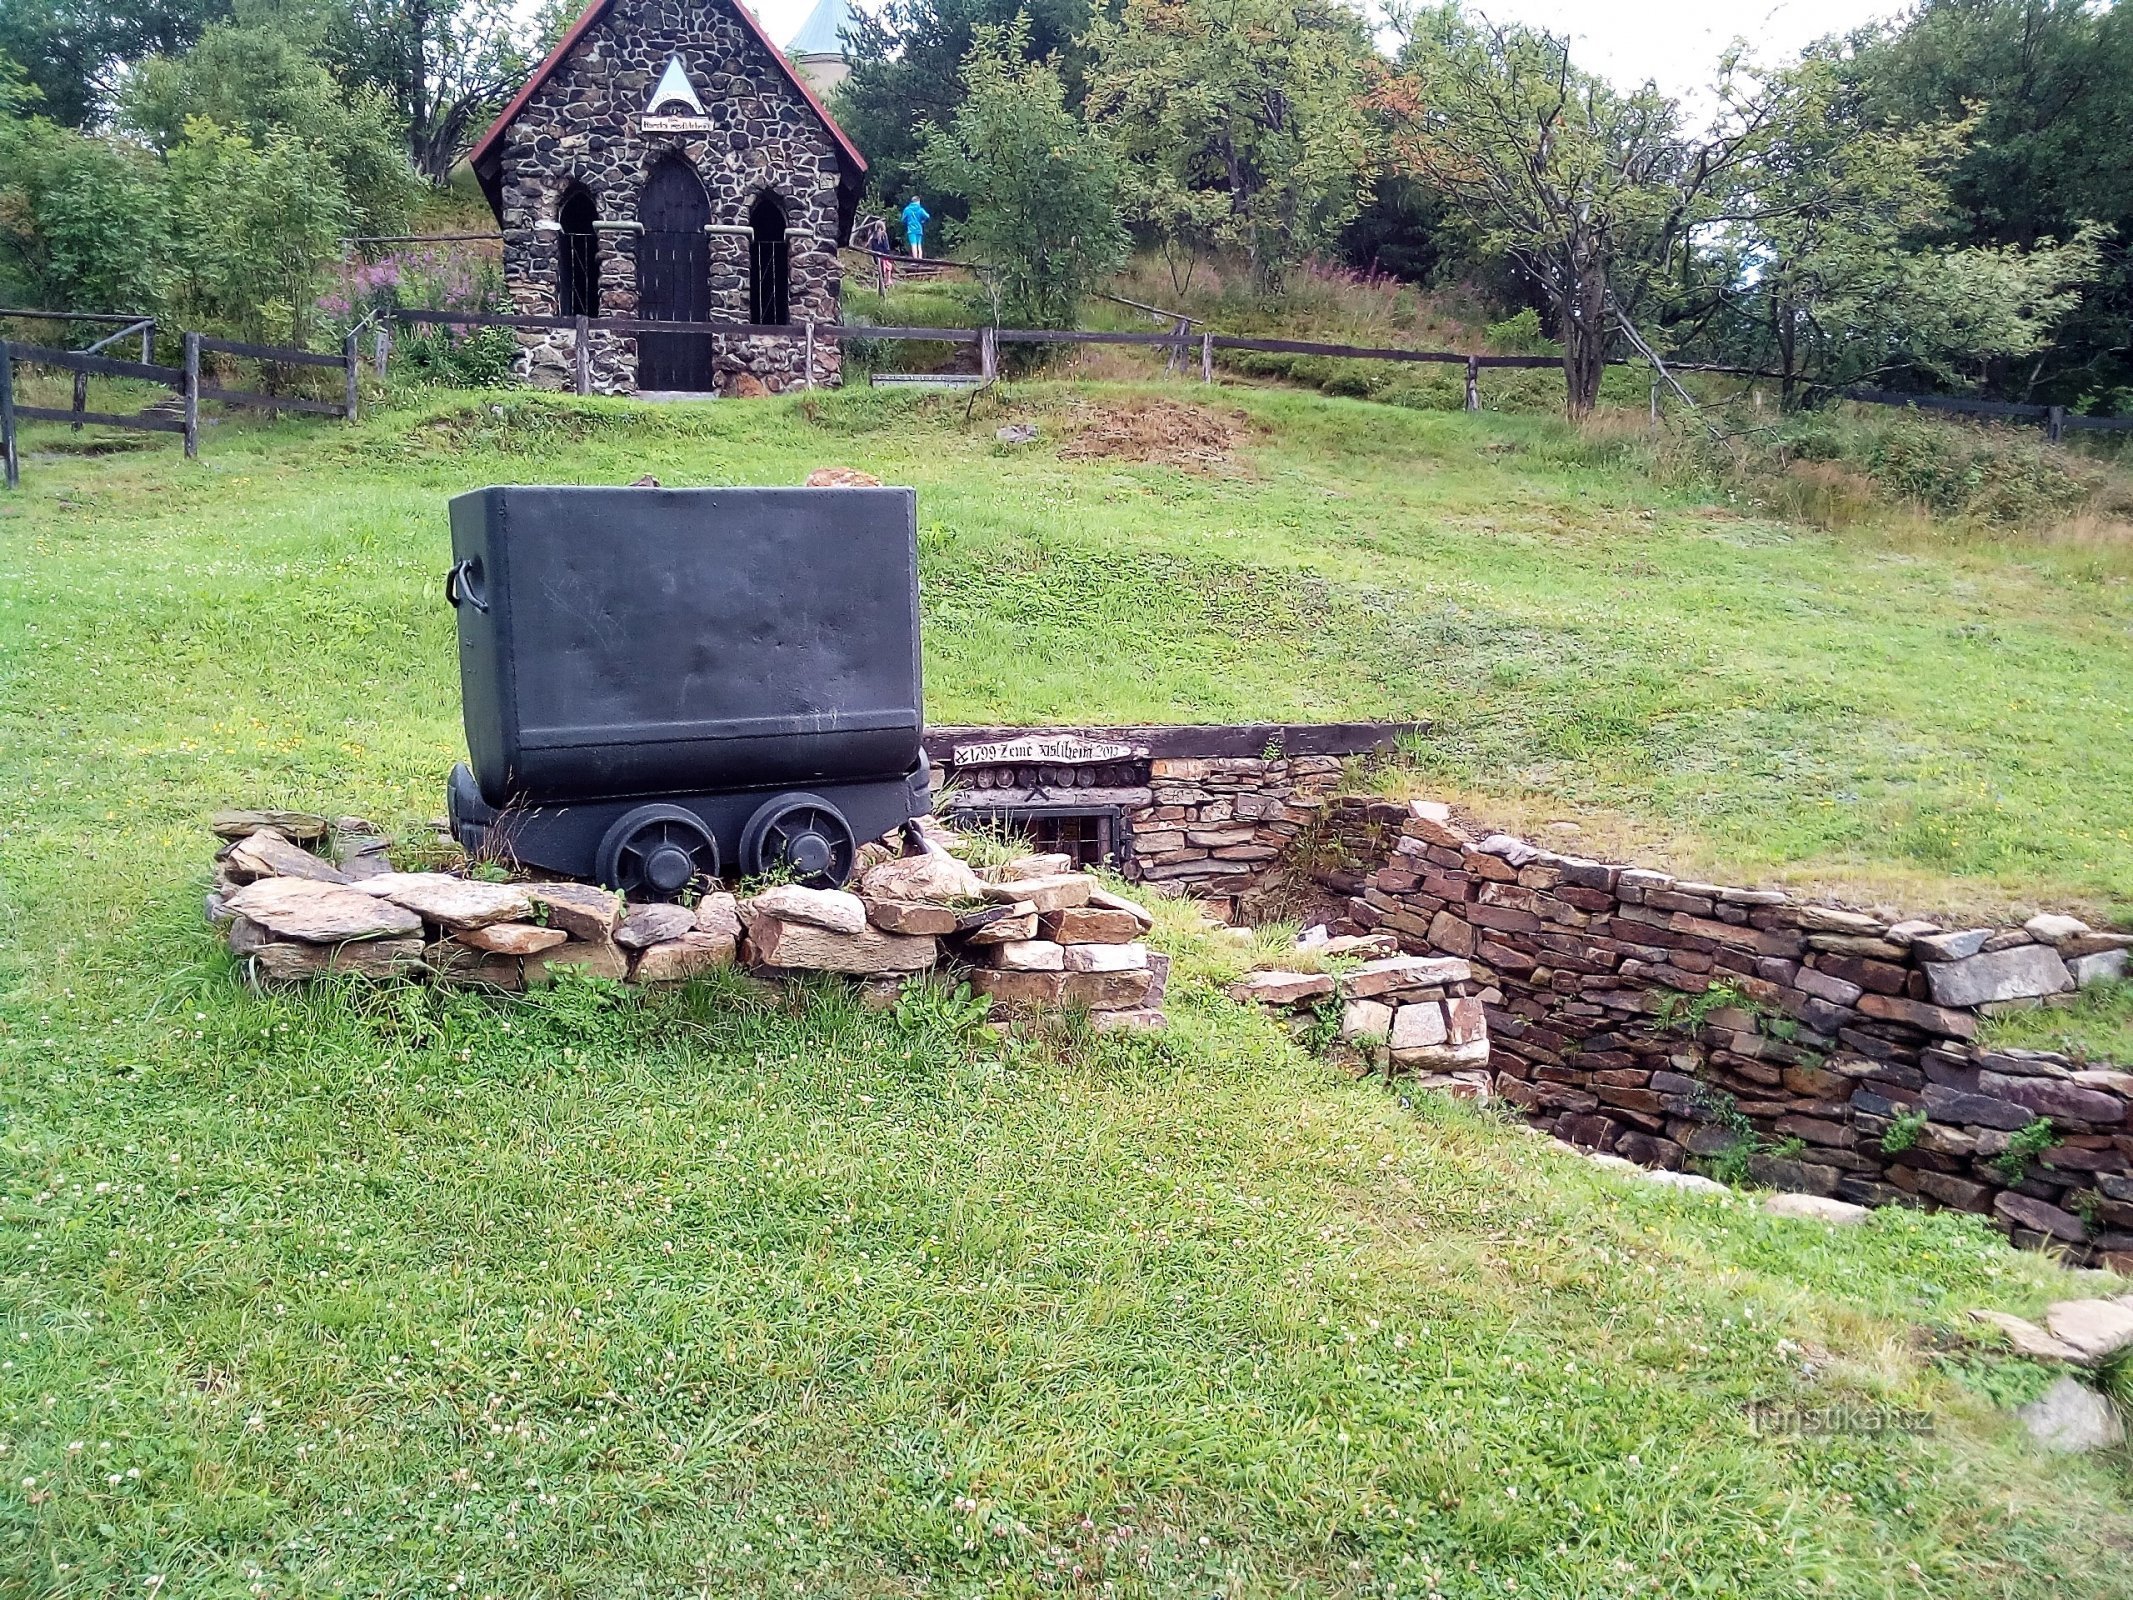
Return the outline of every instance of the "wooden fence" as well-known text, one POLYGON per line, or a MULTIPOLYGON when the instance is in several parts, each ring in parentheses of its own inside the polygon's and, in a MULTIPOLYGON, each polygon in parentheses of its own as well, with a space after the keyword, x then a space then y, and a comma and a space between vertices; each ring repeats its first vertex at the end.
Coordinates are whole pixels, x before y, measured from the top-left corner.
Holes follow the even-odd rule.
MULTIPOLYGON (((8 488, 19 484, 17 419, 84 423, 184 433, 186 455, 197 455, 199 400, 275 411, 300 411, 351 419, 357 414, 358 330, 348 334, 338 355, 212 339, 189 333, 184 336, 185 364, 178 369, 151 364, 154 321, 120 314, 23 312, 0 308, 0 316, 125 324, 85 353, 0 340, 0 443, 8 488), (336 402, 222 387, 201 382, 200 353, 219 352, 264 362, 339 367, 344 373, 344 397, 336 402), (121 415, 86 410, 86 379, 93 374, 169 382, 177 392, 179 415, 157 408, 121 415), (69 410, 17 404, 13 396, 12 367, 19 362, 59 367, 76 373, 74 404, 69 410), (93 353, 117 338, 137 332, 143 337, 142 360, 135 363, 93 353)), ((589 333, 678 333, 803 340, 808 388, 814 387, 817 343, 860 340, 976 345, 980 381, 997 378, 1001 344, 1135 346, 1168 350, 1174 368, 1184 368, 1196 354, 1202 382, 1213 382, 1216 351, 1224 350, 1464 367, 1465 408, 1480 410, 1480 375, 1485 368, 1540 369, 1558 367, 1560 358, 1409 349, 1219 334, 1182 318, 1163 332, 878 326, 839 323, 761 324, 727 321, 675 321, 617 317, 548 316, 409 309, 394 313, 398 323, 573 332, 575 390, 590 393, 589 333)), ((2133 432, 2133 416, 2087 417, 2056 407, 1856 388, 1839 391, 1845 398, 1868 404, 1909 406, 1963 415, 2041 423, 2055 443, 2069 431, 2133 432)), ((1715 364, 1678 363, 1671 370, 1776 378, 1778 373, 1715 364)), ((377 360, 382 373, 385 339, 379 327, 377 360)), ((1654 372, 1655 416, 1659 374, 1654 372)))
POLYGON ((87 348, 84 353, 94 353, 124 337, 137 334, 141 341, 141 362, 151 362, 157 319, 144 314, 53 312, 14 308, 0 308, 0 321, 14 320, 62 324, 121 324, 117 332, 106 336, 87 348))
MULTIPOLYGON (((219 339, 189 332, 182 335, 182 366, 171 367, 150 362, 152 327, 144 337, 143 361, 124 360, 92 353, 109 339, 85 352, 12 341, 0 341, 0 450, 6 488, 19 488, 19 422, 29 420, 182 434, 187 458, 197 457, 201 400, 274 412, 294 411, 355 420, 358 407, 358 333, 349 333, 338 355, 219 339), (226 387, 202 381, 202 353, 219 353, 267 364, 337 368, 343 373, 341 397, 331 400, 226 387), (87 380, 92 376, 128 378, 170 385, 173 400, 135 412, 116 413, 87 410, 87 380), (54 368, 75 374, 73 404, 67 408, 29 405, 16 400, 13 375, 18 364, 54 368)), ((114 320, 83 315, 65 320, 114 320)))
POLYGON ((1862 388, 1840 390, 1843 397, 1860 403, 1908 407, 1946 412, 1959 415, 2042 423, 2051 442, 2060 442, 2067 431, 2133 432, 2133 416, 2092 417, 2073 412, 2064 407, 1901 392, 1862 388))
POLYGON ((570 317, 404 309, 396 314, 401 323, 575 332, 575 387, 579 393, 590 392, 586 334, 597 331, 626 334, 687 333, 733 337, 800 339, 807 345, 806 371, 812 388, 817 342, 855 340, 952 343, 978 346, 980 376, 987 380, 997 377, 1000 344, 1112 345, 1164 348, 1187 360, 1196 352, 1203 382, 1213 382, 1215 352, 1223 349, 1463 366, 1468 409, 1479 409, 1478 378, 1484 368, 1552 368, 1560 366, 1559 357, 1499 355, 1358 346, 1299 340, 1243 337, 1175 327, 1163 332, 885 326, 813 322, 767 325, 725 321, 677 321, 605 317, 570 317))

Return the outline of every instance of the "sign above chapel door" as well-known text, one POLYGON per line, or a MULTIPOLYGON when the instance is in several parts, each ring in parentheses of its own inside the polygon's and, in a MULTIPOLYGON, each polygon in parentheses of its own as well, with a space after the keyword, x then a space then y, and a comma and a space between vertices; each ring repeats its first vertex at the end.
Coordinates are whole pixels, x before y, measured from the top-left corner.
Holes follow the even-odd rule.
POLYGON ((709 131, 712 124, 679 56, 672 55, 650 96, 640 122, 641 132, 663 133, 709 131))

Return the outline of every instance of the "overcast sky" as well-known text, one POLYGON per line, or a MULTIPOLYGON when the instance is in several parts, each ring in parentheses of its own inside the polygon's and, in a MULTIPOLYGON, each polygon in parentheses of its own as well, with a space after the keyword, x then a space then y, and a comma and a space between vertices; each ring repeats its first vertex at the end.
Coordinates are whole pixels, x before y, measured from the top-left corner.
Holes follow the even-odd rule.
MULTIPOLYGON (((1629 86, 1651 77, 1668 93, 1683 95, 1707 83, 1717 58, 1734 37, 1745 38, 1758 60, 1783 60, 1814 39, 1903 9, 1902 0, 1748 0, 1730 5, 1723 0, 1474 0, 1474 8, 1499 21, 1518 21, 1573 35, 1578 64, 1629 86)), ((816 0, 754 0, 754 9, 780 45, 794 36, 816 0)))

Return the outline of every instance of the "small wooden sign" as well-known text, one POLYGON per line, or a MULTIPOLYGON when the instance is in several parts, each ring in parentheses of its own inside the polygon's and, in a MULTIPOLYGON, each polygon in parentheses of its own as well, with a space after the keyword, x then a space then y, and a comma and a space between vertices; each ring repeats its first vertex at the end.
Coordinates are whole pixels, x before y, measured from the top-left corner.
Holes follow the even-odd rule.
POLYGON ((955 766, 1025 763, 1075 765, 1109 762, 1133 758, 1140 752, 1130 743, 1082 738, 1070 735, 1035 735, 1003 741, 956 745, 953 752, 955 766))
POLYGON ((712 130, 713 124, 709 116, 688 114, 655 114, 647 113, 640 118, 640 130, 646 133, 672 133, 707 132, 712 130))

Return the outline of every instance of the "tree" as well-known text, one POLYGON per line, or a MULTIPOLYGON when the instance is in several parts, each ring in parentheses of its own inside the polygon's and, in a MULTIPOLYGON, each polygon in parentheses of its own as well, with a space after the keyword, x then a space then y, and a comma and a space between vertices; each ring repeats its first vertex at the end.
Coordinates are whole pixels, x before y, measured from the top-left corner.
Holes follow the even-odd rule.
POLYGON ((1334 0, 1126 0, 1117 17, 1102 17, 1090 28, 1088 115, 1104 131, 1120 159, 1128 214, 1164 244, 1181 290, 1199 254, 1226 246, 1244 253, 1258 288, 1271 288, 1291 264, 1330 243, 1361 206, 1372 171, 1370 119, 1363 103, 1368 46, 1359 16, 1334 0))
POLYGON ((1456 243, 1448 237, 1450 220, 1443 198, 1413 178, 1392 174, 1379 176, 1357 214, 1342 228, 1337 241, 1338 255, 1347 265, 1366 270, 1381 271, 1414 283, 1429 283, 1446 265, 1455 270, 1469 264, 1457 254, 1456 243))
POLYGON ((2018 398, 2095 403, 2105 410, 2133 405, 2133 166, 2124 155, 2133 138, 2133 7, 2073 0, 1928 0, 1900 24, 1855 35, 1844 68, 1872 119, 1892 128, 1970 120, 1974 134, 1945 175, 1949 207, 1935 238, 1940 245, 2030 248, 2043 240, 2070 240, 2084 221, 2109 225, 2116 237, 2098 240, 2097 276, 2041 356, 2007 357, 1989 367, 1994 386, 2018 398))
POLYGON ((152 54, 178 52, 191 44, 206 26, 232 14, 228 0, 0 0, 0 53, 16 59, 40 95, 43 115, 65 126, 84 127, 97 123, 110 109, 126 67, 152 54))
POLYGON ((337 258, 350 211, 341 175, 325 154, 284 132, 270 131, 256 138, 196 116, 162 155, 133 140, 81 132, 29 112, 35 96, 0 56, 0 145, 10 157, 0 168, 0 282, 41 307, 151 313, 250 338, 306 338, 328 264, 337 258))
POLYGON ((1124 258, 1128 243, 1118 217, 1116 173, 1107 147, 1066 109, 1064 85, 1054 61, 1028 61, 1029 23, 1020 17, 1005 28, 979 27, 962 70, 964 99, 950 124, 923 126, 922 170, 930 183, 963 201, 968 218, 951 226, 956 243, 991 267, 1001 317, 1011 325, 1072 327, 1079 300, 1102 282, 1124 258))
MULTIPOLYGON (((85 134, 41 116, 8 115, 0 105, 0 140, 9 156, 0 166, 0 280, 14 297, 39 307, 68 310, 151 312, 161 307, 168 278, 168 212, 160 167, 142 150, 85 134)), ((5 96, 18 114, 35 102, 19 91, 5 96)))
POLYGON ((920 180, 924 123, 944 127, 954 120, 966 92, 963 71, 979 28, 1008 26, 1019 16, 1027 18, 1026 59, 1055 59, 1070 105, 1077 101, 1080 78, 1076 41, 1089 22, 1089 0, 889 0, 877 12, 854 11, 854 26, 846 33, 852 71, 835 93, 832 110, 869 162, 870 189, 880 204, 897 206, 920 180))
POLYGON ((380 91, 364 84, 344 90, 298 35, 272 25, 215 25, 184 56, 155 56, 140 65, 121 99, 121 125, 164 154, 183 141, 188 125, 201 118, 260 143, 276 133, 285 134, 324 156, 336 169, 351 208, 351 225, 361 233, 389 233, 403 227, 412 198, 413 178, 393 109, 380 91))
POLYGON ((2079 230, 2063 244, 2042 237, 2028 247, 1944 244, 1953 209, 1944 179, 1967 154, 1971 121, 1890 126, 1878 120, 1840 50, 1824 44, 1772 80, 1770 133, 1741 182, 1735 231, 1699 252, 1717 289, 1718 353, 1749 365, 1776 363, 1789 404, 1803 378, 1825 388, 1904 371, 1940 380, 1977 379, 1995 362, 2034 355, 2046 347, 2054 327, 2079 304, 2078 286, 2097 268, 2097 231, 2079 230))
POLYGON ((226 328, 247 339, 288 337, 300 345, 308 335, 327 264, 336 259, 350 210, 337 171, 324 155, 286 133, 272 132, 258 140, 197 117, 168 155, 173 277, 169 297, 174 309, 191 324, 226 328))
POLYGON ((1453 4, 1416 18, 1398 72, 1382 77, 1373 100, 1392 125, 1395 168, 1420 178, 1462 211, 1487 244, 1516 260, 1544 290, 1563 349, 1567 408, 1574 418, 1590 413, 1619 321, 1665 276, 1670 263, 1691 258, 1698 233, 1732 221, 1728 189, 1768 134, 1773 109, 1767 98, 1741 94, 1728 74, 1721 75, 1714 126, 1698 139, 1683 135, 1674 104, 1649 84, 1626 94, 1573 66, 1566 41, 1540 31, 1470 21, 1453 4))
POLYGON ((345 85, 374 87, 386 97, 403 128, 409 156, 417 172, 434 184, 443 184, 476 135, 530 69, 526 32, 518 9, 506 0, 335 0, 324 29, 323 55, 345 85))

